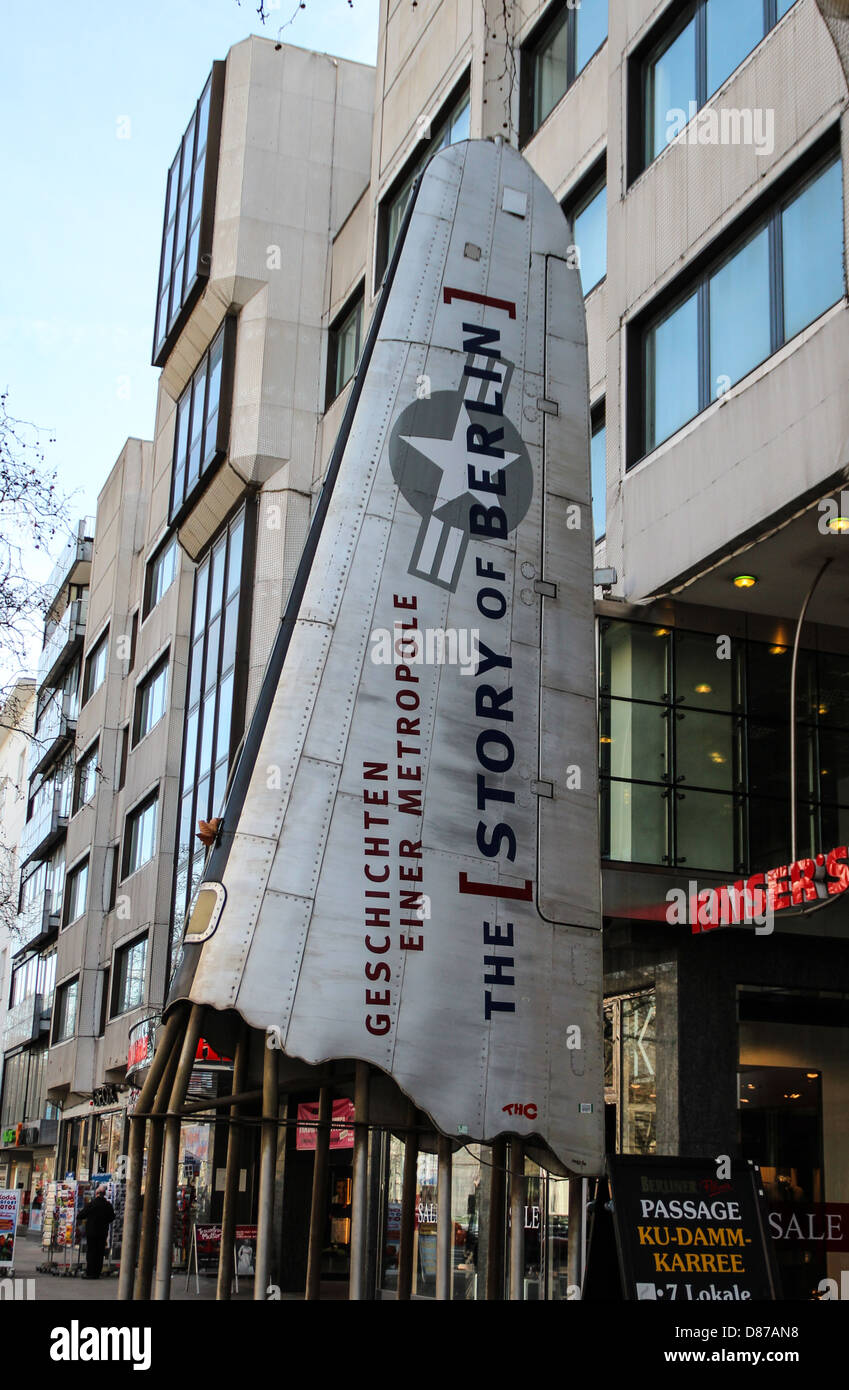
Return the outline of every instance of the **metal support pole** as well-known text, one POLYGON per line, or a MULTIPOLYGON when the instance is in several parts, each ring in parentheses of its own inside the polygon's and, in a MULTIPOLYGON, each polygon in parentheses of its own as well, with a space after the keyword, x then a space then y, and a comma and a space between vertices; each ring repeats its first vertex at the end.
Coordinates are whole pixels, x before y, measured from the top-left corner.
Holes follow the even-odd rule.
MULTIPOLYGON (((140 1114, 131 1116, 121 1259, 117 1299, 124 1301, 132 1300, 136 1258, 138 1251, 141 1203, 140 1198, 146 1123, 144 1116, 156 1093, 172 1052, 177 1043, 178 1033, 185 1021, 185 1011, 177 1008, 168 1019, 135 1107, 140 1114)), ((146 1219, 155 1221, 155 1215, 148 1214, 146 1219)))
POLYGON ((452 1152, 450 1140, 440 1134, 438 1141, 437 1204, 437 1241, 436 1296, 437 1301, 450 1300, 452 1295, 452 1247, 453 1243, 452 1194, 452 1152))
MULTIPOLYGON (((217 1300, 229 1300, 233 1274, 240 1153, 242 1133, 241 1128, 236 1122, 241 1112, 240 1104, 236 1102, 230 1106, 230 1123, 228 1133, 224 1194, 216 1296, 217 1300)), ((234 1097, 242 1091, 246 1076, 250 1036, 247 1026, 243 1024, 240 1029, 235 1051, 231 1091, 234 1097)))
POLYGON ((521 1140, 514 1137, 510 1143, 510 1201, 511 1219, 510 1242, 510 1301, 524 1301, 524 1247, 525 1243, 524 1232, 525 1185, 524 1164, 524 1147, 521 1140))
POLYGON ((504 1270, 506 1167, 506 1139, 498 1138, 492 1143, 491 1154, 492 1168, 490 1190, 489 1221, 487 1253, 486 1300, 500 1300, 503 1296, 504 1270))
POLYGON ((144 1201, 144 1208, 151 1213, 151 1218, 142 1221, 139 1255, 133 1298, 137 1301, 150 1300, 157 1232, 156 1218, 159 1207, 160 1184, 164 1134, 165 1114, 170 1098, 180 1054, 179 1042, 173 1048, 164 1074, 151 1105, 150 1130, 144 1201))
POLYGON ((577 1176, 570 1176, 569 1181, 568 1206, 567 1280, 569 1287, 581 1289, 583 1284, 584 1242, 584 1232, 586 1207, 585 1196, 585 1181, 577 1176))
POLYGON ((172 1245, 178 1171, 181 1118, 180 1110, 187 1091, 196 1055, 205 1010, 201 1005, 193 1005, 185 1032, 165 1123, 160 1204, 160 1216, 154 1296, 155 1301, 169 1300, 173 1256, 172 1245))
POLYGON ((355 1065, 355 1107, 352 1197, 351 1261, 350 1266, 349 1300, 363 1300, 365 1296, 365 1265, 367 1250, 369 1103, 369 1072, 367 1063, 357 1061, 355 1065))
POLYGON ((400 1219, 399 1249, 396 1296, 399 1301, 411 1299, 413 1275, 418 1146, 418 1137, 413 1128, 416 1122, 416 1107, 410 1103, 407 1113, 408 1131, 405 1138, 400 1219))
POLYGON ((258 1204, 258 1220, 254 1301, 265 1301, 271 1268, 274 1194, 277 1148, 277 1123, 279 1103, 278 1087, 279 1051, 266 1048, 264 1055, 262 1116, 258 1204))
POLYGON ((811 598, 823 574, 832 561, 828 558, 818 571, 807 592, 797 621, 794 639, 791 669, 789 721, 790 719, 790 794, 791 816, 791 863, 795 863, 797 858, 797 798, 796 781, 797 747, 796 733, 797 725, 796 698, 796 686, 798 653, 802 627, 811 598))
POLYGON ((327 1177, 331 1130, 332 1102, 330 1089, 324 1085, 319 1092, 318 1117, 314 1163, 305 1300, 318 1300, 320 1296, 320 1273, 322 1245, 327 1212, 327 1177))

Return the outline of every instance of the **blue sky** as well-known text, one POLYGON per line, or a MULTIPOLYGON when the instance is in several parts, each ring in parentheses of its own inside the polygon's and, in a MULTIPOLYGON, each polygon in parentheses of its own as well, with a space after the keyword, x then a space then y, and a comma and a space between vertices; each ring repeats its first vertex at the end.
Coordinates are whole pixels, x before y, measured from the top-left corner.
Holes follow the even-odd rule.
POLYGON ((253 32, 275 39, 281 26, 293 17, 281 40, 369 63, 375 62, 379 0, 308 0, 303 10, 292 0, 273 0, 269 20, 263 27, 252 0, 140 0, 135 5, 107 0, 41 0, 5 6, 0 31, 0 128, 3 132, 5 210, 0 225, 0 387, 9 389, 8 412, 57 436, 47 453, 65 491, 77 493, 72 506, 76 517, 94 513, 98 491, 128 436, 152 437, 157 371, 149 365, 167 170, 214 59, 225 57, 229 47, 253 32))

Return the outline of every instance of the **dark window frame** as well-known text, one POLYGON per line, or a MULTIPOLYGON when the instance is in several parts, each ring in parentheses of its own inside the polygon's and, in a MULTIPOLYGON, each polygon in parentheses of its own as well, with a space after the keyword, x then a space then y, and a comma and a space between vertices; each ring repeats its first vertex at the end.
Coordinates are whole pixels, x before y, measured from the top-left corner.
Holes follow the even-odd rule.
POLYGON ((69 979, 63 981, 55 987, 54 1004, 54 1018, 51 1039, 52 1045, 57 1045, 69 1041, 76 1036, 77 1024, 79 1013, 79 989, 82 975, 78 974, 69 979), (69 1031, 64 1031, 67 1014, 66 1006, 69 990, 75 986, 73 1024, 69 1031))
POLYGON ((158 782, 156 788, 146 794, 125 813, 122 840, 120 882, 123 882, 149 864, 155 861, 161 844, 161 828, 159 811, 160 787, 158 782), (155 820, 154 841, 153 851, 150 857, 130 868, 130 854, 132 843, 132 829, 152 806, 157 808, 155 820))
POLYGON ((85 806, 90 804, 96 792, 97 783, 95 777, 95 785, 91 795, 84 801, 80 801, 83 779, 83 769, 93 754, 95 758, 95 770, 98 765, 96 760, 99 752, 99 735, 88 746, 77 760, 74 772, 74 782, 72 802, 72 815, 74 815, 85 806))
POLYGON ((127 941, 115 947, 112 958, 109 1001, 109 1022, 136 1009, 144 1006, 145 999, 148 965, 149 930, 145 930, 127 941), (119 998, 122 981, 122 963, 126 961, 132 951, 143 942, 145 944, 144 961, 144 978, 142 984, 142 999, 136 1003, 122 1004, 119 998))
POLYGON ((235 361, 236 315, 228 314, 212 339, 177 402, 171 469, 169 504, 169 526, 177 528, 192 509, 198 496, 218 470, 226 457, 229 443, 235 361), (220 340, 221 344, 221 378, 216 412, 214 446, 206 464, 204 460, 208 446, 206 435, 209 412, 209 364, 220 340), (188 463, 191 452, 193 425, 198 406, 195 389, 202 374, 203 380, 202 424, 200 438, 200 453, 197 478, 187 487, 188 463), (185 450, 182 467, 178 468, 177 452, 180 441, 180 414, 188 396, 188 420, 185 432, 185 450), (182 480, 178 497, 175 484, 179 475, 182 480))
POLYGON ((326 376, 325 410, 329 409, 332 404, 343 392, 355 375, 362 348, 364 334, 365 296, 365 284, 364 279, 347 299, 342 309, 331 324, 328 331, 327 371, 326 376), (355 362, 352 373, 339 385, 339 351, 342 335, 355 315, 358 316, 356 340, 355 362))
MULTIPOLYGON (((715 93, 707 94, 707 30, 706 7, 710 0, 677 0, 666 8, 648 34, 627 59, 627 95, 626 184, 629 188, 663 153, 668 145, 654 154, 649 154, 650 73, 653 66, 671 46, 695 17, 695 99, 700 112, 715 93)), ((764 16, 764 32, 759 40, 719 84, 718 91, 769 35, 784 16, 777 15, 778 0, 763 0, 764 16)))
POLYGON ((179 574, 179 544, 176 532, 171 530, 146 562, 143 600, 141 614, 142 625, 169 591, 179 574), (161 592, 154 599, 154 577, 167 554, 173 550, 175 557, 172 578, 161 592))
POLYGON ((109 649, 109 626, 107 625, 100 634, 86 654, 84 663, 81 707, 85 705, 106 682, 108 675, 109 649), (103 676, 95 687, 91 684, 97 660, 105 647, 105 658, 103 676))
MULTIPOLYGON (((226 65, 225 61, 215 61, 166 177, 166 196, 161 239, 151 363, 158 367, 163 365, 181 332, 210 275, 212 244, 226 65), (169 217, 171 186, 175 175, 179 183, 183 161, 191 158, 193 170, 197 159, 197 135, 199 112, 209 88, 209 109, 198 230, 198 248, 197 265, 191 280, 185 281, 180 296, 179 305, 169 324, 167 307, 164 329, 159 328, 160 302, 165 284, 170 285, 178 262, 184 268, 194 223, 189 207, 183 239, 176 236, 180 213, 178 188, 173 217, 169 217), (174 234, 170 249, 170 264, 166 275, 166 252, 169 230, 173 227, 174 234), (186 139, 192 131, 192 150, 188 151, 186 139)), ((194 190, 190 187, 188 193, 190 204, 194 190)))
POLYGON ((524 147, 543 126, 607 41, 609 35, 609 31, 581 68, 577 69, 577 29, 581 6, 569 5, 566 0, 554 0, 542 15, 521 47, 520 54, 520 105, 519 138, 520 148, 524 147), (540 121, 536 120, 536 61, 541 50, 545 48, 565 24, 567 31, 567 80, 563 93, 540 121))
POLYGON ((470 67, 467 66, 442 103, 436 116, 431 122, 431 134, 423 142, 429 147, 423 155, 414 149, 379 200, 377 212, 377 230, 375 252, 375 287, 379 286, 389 262, 391 248, 389 244, 389 225, 393 206, 406 185, 425 169, 431 157, 443 147, 436 142, 446 126, 451 124, 461 110, 464 103, 470 104, 470 67))
MULTIPOLYGON (((632 470, 717 401, 711 400, 708 281, 765 228, 769 230, 770 351, 761 361, 752 365, 729 389, 739 384, 817 320, 813 319, 789 338, 783 335, 783 278, 781 219, 784 210, 841 156, 838 130, 830 129, 724 230, 701 254, 694 258, 656 298, 626 326, 627 394, 626 471, 632 470), (698 295, 698 410, 663 439, 647 444, 649 383, 648 348, 650 334, 693 295, 698 295)), ((844 252, 843 299, 847 293, 847 259, 844 252)))
POLYGON ((80 920, 88 912, 90 887, 90 854, 86 853, 66 871, 65 877, 62 914, 62 925, 63 929, 80 920), (82 908, 72 919, 70 915, 71 906, 72 886, 76 884, 84 869, 86 874, 85 893, 82 908))
MULTIPOLYGON (((606 431, 607 422, 606 415, 606 395, 602 395, 592 406, 590 412, 590 440, 592 448, 592 440, 602 429, 606 431)), ((605 530, 596 537, 593 524, 593 545, 597 544, 606 537, 606 496, 605 499, 605 530)), ((605 450, 605 466, 606 464, 606 448, 605 450)), ((606 466, 605 468, 605 481, 606 479, 606 466)))
MULTIPOLYGON (((606 150, 573 186, 561 200, 561 207, 569 229, 570 242, 574 248, 578 246, 575 237, 575 220, 603 190, 607 191, 607 154, 606 150)), ((585 298, 606 281, 607 275, 607 257, 605 253, 605 272, 589 289, 584 291, 585 298)))
POLYGON ((170 644, 137 681, 134 695, 131 746, 134 750, 142 740, 157 727, 167 712, 170 676, 166 674, 166 693, 162 712, 155 721, 141 732, 141 717, 145 692, 164 671, 169 673, 170 663, 170 644))

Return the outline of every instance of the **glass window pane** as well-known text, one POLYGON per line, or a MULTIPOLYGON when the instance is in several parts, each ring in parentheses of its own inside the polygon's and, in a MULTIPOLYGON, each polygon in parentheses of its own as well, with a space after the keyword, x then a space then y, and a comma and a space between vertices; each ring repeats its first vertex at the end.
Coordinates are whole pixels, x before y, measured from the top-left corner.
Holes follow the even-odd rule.
POLYGON ((683 128, 683 124, 689 119, 690 103, 697 101, 695 20, 691 21, 654 63, 648 73, 648 102, 647 158, 650 162, 683 128))
MULTIPOLYGON (((749 714, 767 720, 787 721, 789 717, 789 701, 792 658, 792 648, 783 645, 750 642, 748 646, 747 701, 749 714)), ((815 654, 802 648, 798 656, 796 710, 798 719, 809 720, 815 715, 815 654)))
POLYGON ((244 530, 244 512, 242 512, 236 520, 231 524, 228 560, 226 594, 229 599, 240 588, 242 553, 244 530))
POLYGON ((821 653, 818 659, 819 683, 819 693, 817 711, 820 722, 829 725, 849 728, 849 656, 844 655, 821 653))
POLYGON ((203 775, 209 772, 212 764, 212 755, 214 728, 215 690, 213 689, 204 701, 203 710, 202 732, 200 748, 199 775, 203 775))
POLYGON ((196 574, 195 585, 194 617, 192 635, 195 639, 206 628, 206 609, 209 572, 209 558, 202 563, 196 574))
POLYGON ((567 90, 568 81, 567 62, 567 11, 565 10, 554 32, 549 35, 536 54, 534 60, 534 129, 542 123, 567 90))
POLYGON ((769 244, 768 230, 764 228, 727 263, 711 277, 709 284, 710 326, 711 399, 715 399, 768 356, 771 350, 769 244))
POLYGON ((601 648, 601 691, 616 696, 661 702, 666 697, 669 689, 668 670, 669 629, 657 628, 646 624, 611 622, 602 629, 601 648))
POLYGON ((603 186, 575 215, 573 225, 573 241, 578 250, 583 294, 587 295, 606 274, 607 240, 607 203, 606 186, 603 186))
POLYGON ((714 635, 677 631, 675 637, 676 699, 684 704, 710 709, 730 711, 738 707, 740 699, 740 647, 732 643, 730 654, 726 656, 727 646, 719 643, 714 635))
POLYGON ((849 733, 822 728, 820 732, 820 777, 821 795, 823 801, 849 805, 849 733))
POLYGON ((600 767, 603 774, 619 778, 634 778, 643 781, 659 782, 667 772, 667 711, 665 707, 613 699, 602 703, 599 712, 600 736, 600 767))
POLYGON ((580 6, 574 10, 576 29, 576 74, 580 72, 607 37, 608 27, 608 0, 581 0, 580 6))
POLYGON ((622 1083, 621 1091, 622 1125, 621 1152, 628 1154, 654 1154, 656 1150, 657 1087, 655 1034, 656 1004, 654 991, 621 1000, 621 1037, 622 1083))
POLYGON ((780 19, 796 2, 796 0, 777 0, 777 18, 780 19))
POLYGON ((233 694, 234 677, 232 673, 221 683, 216 738, 215 758, 216 762, 223 757, 226 758, 229 752, 233 694))
POLYGON ((214 617, 220 610, 222 599, 226 545, 226 536, 222 536, 221 540, 216 544, 212 557, 212 564, 210 612, 210 617, 214 617))
POLYGON ((470 131, 470 103, 467 97, 460 109, 450 122, 450 129, 449 144, 457 143, 468 139, 470 131))
POLYGON ((237 593, 229 602, 225 611, 225 624, 221 660, 221 669, 222 673, 232 667, 235 661, 239 610, 239 597, 237 593))
POLYGON ((601 787, 602 799, 602 850, 604 857, 627 862, 661 864, 668 861, 667 815, 667 802, 664 790, 658 787, 626 782, 603 782, 601 787))
POLYGON ((676 741, 676 777, 683 780, 684 786, 696 786, 730 790, 739 779, 739 759, 738 740, 733 716, 695 711, 676 710, 675 719, 676 741))
POLYGON ((782 213, 785 339, 790 339, 844 295, 844 235, 841 161, 837 160, 815 179, 782 213))
POLYGON ((691 869, 711 870, 734 872, 736 866, 735 843, 735 825, 737 814, 732 795, 703 792, 678 791, 676 797, 677 863, 691 869))
POLYGON ((697 293, 694 293, 648 334, 646 342, 647 394, 647 450, 652 449, 699 412, 698 309, 697 293))
POLYGON ((764 0, 708 0, 706 11, 707 37, 707 96, 712 95, 764 36, 764 0))
POLYGON ((606 522, 606 428, 603 422, 591 435, 591 475, 593 520, 595 541, 597 541, 605 535, 606 522))

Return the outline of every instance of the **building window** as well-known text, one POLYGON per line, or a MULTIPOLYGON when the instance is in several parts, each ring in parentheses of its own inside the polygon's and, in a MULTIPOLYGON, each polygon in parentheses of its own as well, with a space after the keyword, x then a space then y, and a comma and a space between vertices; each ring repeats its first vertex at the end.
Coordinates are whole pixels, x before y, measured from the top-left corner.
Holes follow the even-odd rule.
POLYGON ((161 253, 153 353, 153 363, 159 367, 209 274, 213 214, 223 87, 223 65, 216 62, 191 119, 168 175, 161 253))
POLYGON ((249 615, 250 584, 243 578, 253 572, 249 538, 246 534, 250 513, 243 508, 222 532, 198 567, 195 576, 191 647, 187 691, 175 886, 174 931, 181 933, 185 911, 202 870, 206 850, 196 838, 197 823, 221 814, 231 759, 241 736, 244 708, 245 658, 248 634, 239 630, 243 620, 242 591, 247 593, 243 618, 249 615))
POLYGON ((86 911, 89 868, 89 861, 87 856, 83 861, 67 873, 65 888, 65 902, 64 925, 69 925, 78 919, 86 911))
POLYGON ((168 590, 176 577, 178 569, 178 545, 176 533, 164 543, 148 563, 146 572, 143 611, 143 620, 154 609, 168 590))
POLYGON ((576 263, 580 272, 583 292, 585 296, 606 277, 607 247, 607 211, 606 174, 592 180, 588 188, 578 195, 576 199, 564 206, 576 263))
POLYGON ((83 704, 100 688, 106 678, 108 654, 108 630, 100 638, 86 657, 83 687, 83 704))
POLYGON ((226 319, 178 402, 173 461, 170 518, 174 518, 201 479, 221 460, 226 452, 229 427, 229 401, 230 393, 229 372, 225 390, 225 368, 231 363, 235 319, 226 319))
MULTIPOLYGON (((789 698, 792 650, 782 644, 735 640, 720 659, 716 635, 619 621, 604 621, 601 632, 599 727, 603 857, 613 860, 675 866, 686 870, 752 874, 787 862, 790 849, 789 698)), ((847 842, 849 829, 849 655, 800 650, 797 677, 797 785, 798 855, 811 856, 847 842)))
POLYGON ((94 795, 97 784, 99 743, 97 741, 82 755, 77 764, 75 778, 73 810, 74 814, 91 801, 94 795))
POLYGON ((111 1008, 111 1017, 125 1013, 143 1004, 145 995, 145 972, 148 937, 145 935, 115 952, 114 963, 111 1008))
POLYGON ((327 408, 335 400, 354 375, 361 348, 364 303, 362 287, 357 293, 355 304, 346 307, 329 331, 327 389, 326 402, 327 408))
POLYGON ((657 1152, 657 1094, 656 991, 653 988, 604 1000, 604 1098, 606 1110, 613 1108, 615 1122, 612 1127, 616 1153, 651 1155, 657 1152))
POLYGON ((75 1031, 78 1003, 79 977, 60 986, 56 992, 56 999, 54 1013, 54 1021, 53 1044, 59 1044, 73 1037, 75 1031))
POLYGON ((148 734, 164 715, 167 703, 169 656, 167 652, 140 682, 136 691, 134 718, 133 747, 137 744, 148 734))
POLYGON ((663 37, 651 43, 649 52, 637 63, 641 72, 643 141, 640 161, 632 171, 634 176, 654 160, 667 144, 683 131, 684 127, 791 7, 795 0, 747 0, 743 4, 728 0, 700 0, 690 4, 671 29, 664 25, 663 37))
POLYGON ((153 858, 156 850, 156 834, 158 799, 157 791, 126 817, 123 851, 122 880, 128 877, 153 858))
POLYGON ((129 741, 129 725, 124 725, 118 732, 118 743, 116 751, 116 791, 122 790, 125 784, 129 741))
POLYGON ((596 543, 604 537, 606 529, 606 496, 607 484, 606 461, 606 426, 605 403, 603 399, 591 412, 591 444, 590 448, 591 470, 592 502, 594 536, 596 543))
POLYGON ((522 52, 523 96, 522 140, 528 139, 542 124, 589 61, 608 37, 608 0, 584 0, 578 5, 562 1, 553 6, 522 52))
POLYGON ((842 170, 841 158, 832 156, 801 188, 797 186, 734 245, 733 249, 696 279, 640 331, 640 361, 632 361, 632 371, 641 371, 642 383, 632 382, 643 409, 642 429, 635 432, 634 464, 705 408, 844 296, 844 252, 842 170))
POLYGON ((461 93, 451 98, 448 104, 429 127, 423 126, 423 137, 419 140, 416 152, 404 169, 388 195, 381 204, 379 212, 379 236, 378 277, 382 274, 388 264, 398 236, 413 183, 432 157, 440 150, 469 138, 470 124, 470 102, 468 77, 465 77, 461 93))

